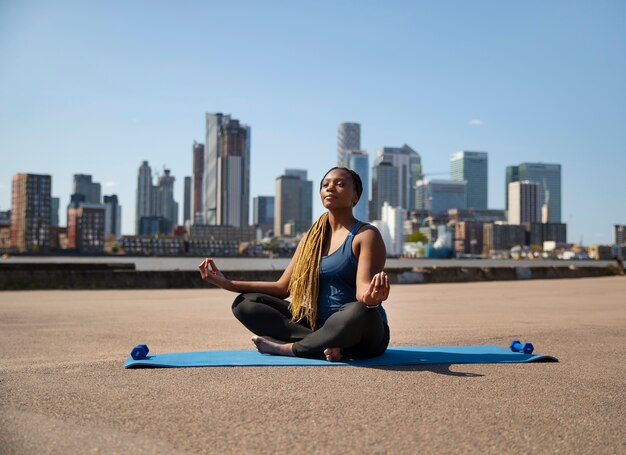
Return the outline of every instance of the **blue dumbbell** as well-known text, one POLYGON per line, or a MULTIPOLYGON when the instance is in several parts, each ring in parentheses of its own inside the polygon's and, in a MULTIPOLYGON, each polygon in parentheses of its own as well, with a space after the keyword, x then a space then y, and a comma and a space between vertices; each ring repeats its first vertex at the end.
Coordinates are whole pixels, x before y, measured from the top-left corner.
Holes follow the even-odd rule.
POLYGON ((138 344, 132 349, 130 354, 131 356, 134 360, 139 360, 144 359, 147 355, 149 351, 148 345, 144 344, 138 344))
POLYGON ((514 352, 522 352, 525 354, 532 354, 534 347, 531 343, 526 343, 522 344, 519 340, 513 340, 510 344, 510 349, 514 352))

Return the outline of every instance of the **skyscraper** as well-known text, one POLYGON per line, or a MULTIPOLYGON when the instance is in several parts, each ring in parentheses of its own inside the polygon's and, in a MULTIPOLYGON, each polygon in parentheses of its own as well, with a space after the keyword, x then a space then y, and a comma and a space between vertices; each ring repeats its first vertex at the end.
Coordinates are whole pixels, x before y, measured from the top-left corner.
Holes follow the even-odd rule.
POLYGON ((164 169, 164 174, 158 177, 158 185, 153 190, 156 197, 155 200, 155 211, 153 215, 161 218, 166 221, 163 226, 166 233, 169 233, 178 223, 178 204, 174 199, 174 187, 175 177, 170 174, 170 169, 164 169))
POLYGON ((308 230, 312 223, 312 196, 313 182, 306 179, 306 171, 288 170, 292 173, 277 177, 275 183, 275 204, 274 227, 274 235, 279 236, 294 236, 308 230))
POLYGON ((104 203, 104 234, 105 238, 112 235, 117 239, 121 237, 121 207, 119 204, 117 195, 109 195, 111 196, 106 195, 103 197, 104 203))
MULTIPOLYGON (((83 253, 99 253, 104 250, 105 232, 105 205, 75 201, 70 203, 67 213, 67 225, 68 247, 83 253)), ((82 196, 81 192, 74 195, 82 196)))
POLYGON ((378 150, 372 171, 372 201, 370 209, 370 219, 380 219, 382 205, 387 201, 391 207, 401 207, 407 210, 414 210, 416 206, 415 194, 417 181, 421 176, 421 158, 417 152, 405 144, 402 148, 385 147, 378 150))
POLYGON ((466 181, 467 185, 466 189, 467 193, 467 208, 484 209, 488 209, 488 156, 486 152, 466 151, 459 151, 452 154, 450 158, 450 176, 451 180, 462 181, 466 181))
POLYGON ((50 245, 51 207, 51 175, 21 174, 13 175, 12 182, 11 236, 11 243, 19 252, 46 250, 50 245))
POLYGON ((353 150, 348 153, 348 168, 356 172, 360 176, 363 187, 363 192, 358 202, 353 211, 355 217, 360 220, 369 222, 369 161, 367 152, 360 150, 353 150))
POLYGON ((59 216, 60 202, 60 198, 56 197, 52 197, 51 200, 51 226, 54 227, 58 227, 60 223, 59 216))
POLYGON ((92 181, 92 175, 76 174, 73 177, 73 194, 83 194, 85 197, 85 203, 92 204, 101 204, 101 185, 92 181))
POLYGON ((359 123, 351 123, 347 122, 338 124, 337 139, 337 165, 341 167, 348 167, 349 162, 347 154, 349 151, 361 149, 361 143, 360 138, 361 132, 359 123))
POLYGON ((536 182, 526 181, 519 181, 515 182, 511 182, 508 187, 508 194, 509 208, 507 212, 508 222, 510 224, 518 225, 524 223, 533 223, 537 222, 538 218, 537 202, 538 198, 538 186, 536 182))
POLYGON ((466 209, 467 198, 466 181, 461 181, 438 179, 434 180, 425 179, 417 181, 417 209, 429 212, 436 215, 446 213, 450 209, 466 209))
POLYGON ((541 220, 541 209, 547 199, 548 203, 549 223, 561 223, 561 164, 529 163, 522 163, 517 166, 508 166, 506 169, 506 183, 505 194, 507 194, 506 201, 506 209, 509 210, 508 189, 509 183, 516 181, 529 181, 537 183, 537 220, 541 220))
POLYGON ((274 229, 275 198, 274 196, 258 196, 253 198, 253 224, 261 229, 263 232, 274 229))
POLYGON ((192 188, 192 177, 186 176, 184 179, 184 185, 183 208, 183 224, 187 225, 187 224, 191 222, 191 210, 192 188))
POLYGON ((203 223, 210 225, 229 225, 239 227, 248 226, 249 197, 250 137, 250 126, 240 125, 238 120, 231 119, 230 115, 217 114, 206 114, 206 141, 204 157, 203 184, 203 223))
POLYGON ((178 222, 178 204, 174 199, 174 187, 175 177, 170 174, 170 169, 164 169, 164 173, 158 177, 156 187, 152 182, 152 171, 147 161, 144 160, 138 171, 137 201, 136 218, 136 235, 144 235, 156 232, 152 227, 158 225, 158 232, 165 233, 169 233, 178 222))
POLYGON ((152 191, 153 186, 152 181, 152 171, 147 161, 143 161, 138 170, 138 180, 136 194, 136 218, 135 227, 136 235, 140 235, 140 221, 142 217, 149 217, 153 216, 154 210, 152 191))
POLYGON ((205 162, 205 156, 204 158, 205 149, 204 144, 198 143, 194 141, 193 148, 193 162, 192 185, 192 224, 202 224, 204 211, 203 206, 203 178, 205 162))

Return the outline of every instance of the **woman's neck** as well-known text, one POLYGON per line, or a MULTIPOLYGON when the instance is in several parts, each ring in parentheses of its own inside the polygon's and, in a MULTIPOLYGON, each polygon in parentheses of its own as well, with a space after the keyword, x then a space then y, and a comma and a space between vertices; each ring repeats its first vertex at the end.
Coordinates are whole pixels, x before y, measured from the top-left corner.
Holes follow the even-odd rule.
POLYGON ((339 211, 329 212, 328 220, 331 231, 334 232, 343 228, 349 229, 353 226, 357 219, 353 215, 352 210, 347 210, 345 211, 339 211))

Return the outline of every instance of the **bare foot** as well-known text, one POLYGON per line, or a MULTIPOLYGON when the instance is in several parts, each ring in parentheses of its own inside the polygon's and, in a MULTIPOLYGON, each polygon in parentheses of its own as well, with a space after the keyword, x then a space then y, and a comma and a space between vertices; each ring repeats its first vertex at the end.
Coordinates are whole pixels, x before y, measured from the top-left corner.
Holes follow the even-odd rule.
POLYGON ((328 361, 333 362, 341 360, 342 355, 341 352, 341 348, 328 348, 323 351, 328 361))
POLYGON ((258 351, 265 354, 281 355, 286 356, 295 356, 292 349, 293 343, 289 343, 280 341, 266 336, 253 336, 252 341, 255 345, 258 351))

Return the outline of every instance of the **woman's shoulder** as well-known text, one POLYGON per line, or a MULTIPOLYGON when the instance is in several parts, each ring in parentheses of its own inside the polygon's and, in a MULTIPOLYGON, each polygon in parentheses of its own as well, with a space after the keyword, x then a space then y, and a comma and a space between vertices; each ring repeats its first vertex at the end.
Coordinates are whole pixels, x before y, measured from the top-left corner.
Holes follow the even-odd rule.
POLYGON ((355 240, 366 240, 370 239, 373 240, 377 238, 383 239, 377 227, 371 224, 364 222, 360 222, 362 223, 357 229, 355 236, 355 240))

